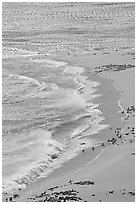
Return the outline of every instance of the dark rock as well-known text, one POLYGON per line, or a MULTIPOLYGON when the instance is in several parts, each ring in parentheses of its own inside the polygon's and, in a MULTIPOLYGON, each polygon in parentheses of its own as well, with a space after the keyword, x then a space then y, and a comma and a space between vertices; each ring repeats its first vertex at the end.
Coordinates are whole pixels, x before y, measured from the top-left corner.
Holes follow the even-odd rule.
POLYGON ((135 196, 135 192, 129 192, 127 193, 133 196, 135 196))
POLYGON ((76 182, 73 184, 82 185, 94 185, 94 181, 78 181, 80 182, 76 182))
POLYGON ((50 156, 52 157, 50 158, 54 159, 58 158, 58 155, 56 154, 54 154, 50 156))
POLYGON ((9 201, 12 202, 13 201, 12 197, 9 197, 9 201))
POLYGON ((72 183, 72 182, 71 178, 68 183, 72 183))
POLYGON ((113 194, 114 192, 114 190, 109 191, 110 194, 113 194))
POLYGON ((14 194, 13 197, 15 198, 19 198, 19 194, 14 194))

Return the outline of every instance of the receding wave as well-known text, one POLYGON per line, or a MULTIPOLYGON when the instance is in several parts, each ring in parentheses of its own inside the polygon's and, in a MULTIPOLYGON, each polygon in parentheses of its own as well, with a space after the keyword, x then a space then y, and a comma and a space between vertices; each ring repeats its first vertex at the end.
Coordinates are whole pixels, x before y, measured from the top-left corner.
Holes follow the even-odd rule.
MULTIPOLYGON (((91 134, 94 124, 94 120, 99 117, 100 117, 101 113, 97 108, 99 104, 93 104, 92 100, 95 94, 95 88, 100 84, 95 81, 89 81, 87 76, 80 74, 84 72, 84 68, 68 66, 65 70, 66 63, 64 63, 46 59, 35 59, 30 62, 37 64, 36 73, 33 73, 33 69, 30 69, 30 74, 20 73, 16 72, 9 75, 6 75, 5 80, 3 103, 4 104, 3 127, 6 137, 4 137, 3 150, 3 192, 12 192, 20 188, 24 188, 39 177, 47 176, 50 172, 78 154, 82 147, 80 144, 84 141, 85 149, 93 145, 93 141, 86 138, 86 135, 91 134), (46 63, 44 69, 40 67, 42 63, 46 63), (60 79, 56 79, 58 75, 60 79)), ((96 126, 96 129, 102 128, 96 126)))
MULTIPOLYGON (((72 138, 70 138, 74 140, 68 140, 68 142, 64 144, 62 144, 52 139, 51 134, 50 132, 42 130, 35 130, 30 133, 30 135, 26 135, 26 137, 24 137, 17 142, 16 143, 16 148, 10 149, 6 152, 5 151, 5 155, 10 154, 9 168, 16 168, 15 174, 11 176, 7 176, 3 183, 3 193, 9 193, 19 189, 24 188, 29 184, 34 181, 39 177, 43 176, 47 176, 51 171, 59 167, 62 163, 67 161, 67 160, 72 158, 78 154, 82 147, 81 148, 80 144, 83 140, 85 144, 85 148, 93 145, 93 143, 90 139, 89 141, 85 139, 75 140, 76 137, 81 133, 86 130, 91 126, 87 125, 84 126, 84 125, 79 128, 76 129, 72 134, 72 138), (16 157, 16 159, 11 161, 12 156, 14 156, 16 152, 17 155, 22 154, 27 155, 23 157, 22 158, 22 163, 27 164, 22 167, 21 165, 20 167, 20 160, 21 158, 16 157), (40 134, 40 138, 38 137, 40 134), (30 157, 31 155, 31 159, 30 161, 30 157), (26 154, 22 153, 25 152, 26 154)), ((5 166, 7 175, 8 175, 8 172, 7 165, 5 166)), ((6 160, 6 162, 7 162, 5 157, 5 161, 3 159, 3 165, 6 160)))
POLYGON ((3 176, 7 176, 3 183, 3 192, 9 192, 16 189, 24 187, 33 181, 37 178, 44 172, 48 169, 55 159, 57 159, 67 147, 60 143, 52 139, 51 134, 50 132, 42 130, 38 129, 40 130, 35 130, 30 132, 30 134, 26 136, 22 135, 23 137, 18 139, 18 141, 15 141, 14 148, 13 146, 9 147, 8 151, 7 148, 4 153, 6 157, 3 158, 3 169, 4 171, 3 176), (11 172, 16 172, 11 175, 13 176, 8 176, 9 172, 7 167, 9 167, 11 172), (15 158, 15 154, 17 155, 15 158), (22 167, 23 164, 23 169, 22 167))

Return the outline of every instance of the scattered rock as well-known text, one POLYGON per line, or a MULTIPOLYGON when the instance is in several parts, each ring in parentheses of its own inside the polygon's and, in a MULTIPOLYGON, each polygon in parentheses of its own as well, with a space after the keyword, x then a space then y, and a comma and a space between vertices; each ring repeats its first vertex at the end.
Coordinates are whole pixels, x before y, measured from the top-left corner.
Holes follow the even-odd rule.
POLYGON ((19 198, 19 194, 15 194, 14 193, 13 198, 19 198))
POLYGON ((110 194, 113 194, 114 192, 114 190, 109 191, 110 194))
MULTIPOLYGON (((135 65, 129 64, 110 64, 108 65, 104 65, 97 67, 95 67, 95 71, 96 69, 95 74, 98 74, 103 71, 121 71, 131 68, 135 67, 135 65)), ((103 54, 105 54, 104 52, 103 54)))
POLYGON ((76 182, 73 184, 82 185, 94 185, 94 181, 78 181, 80 182, 76 182))
POLYGON ((135 196, 135 192, 129 192, 127 193, 133 196, 135 196))
POLYGON ((13 198, 11 197, 9 197, 9 201, 12 202, 13 200, 13 198))
POLYGON ((71 178, 68 183, 72 184, 70 183, 72 183, 71 178))

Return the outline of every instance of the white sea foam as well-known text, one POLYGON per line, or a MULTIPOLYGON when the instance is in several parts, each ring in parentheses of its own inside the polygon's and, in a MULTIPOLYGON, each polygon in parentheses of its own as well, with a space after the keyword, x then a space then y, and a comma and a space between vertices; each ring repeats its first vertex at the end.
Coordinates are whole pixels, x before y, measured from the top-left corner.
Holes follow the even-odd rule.
POLYGON ((80 144, 83 142, 84 144, 84 148, 88 148, 94 145, 94 142, 85 138, 81 138, 77 139, 76 136, 87 128, 87 127, 82 126, 81 129, 77 129, 77 130, 73 132, 72 137, 73 135, 73 140, 69 140, 67 144, 64 146, 63 144, 59 143, 51 138, 51 133, 40 129, 35 131, 35 130, 30 133, 30 135, 26 136, 26 138, 23 137, 18 143, 17 141, 16 153, 20 154, 20 153, 25 155, 23 152, 26 151, 26 157, 24 159, 22 156, 22 163, 25 162, 25 165, 21 166, 16 164, 20 163, 20 157, 15 159, 14 161, 12 158, 12 152, 14 149, 11 152, 11 148, 9 151, 11 155, 11 163, 9 163, 9 167, 11 164, 11 168, 16 168, 16 173, 11 175, 13 176, 7 176, 7 174, 5 179, 3 174, 3 186, 2 188, 4 193, 9 192, 7 193, 13 192, 18 189, 20 188, 24 188, 30 183, 34 181, 39 177, 43 177, 47 176, 50 172, 57 168, 59 168, 62 164, 63 163, 70 159, 71 159, 77 155, 83 148, 80 144), (21 144, 23 144, 22 146, 21 148, 21 144))
POLYGON ((53 160, 57 159, 60 155, 65 149, 66 147, 62 144, 52 139, 51 134, 50 132, 40 129, 36 129, 38 130, 31 131, 30 134, 22 135, 22 138, 18 138, 20 139, 14 141, 11 145, 9 144, 7 150, 6 146, 3 146, 3 149, 5 149, 5 153, 8 157, 3 158, 3 191, 12 191, 14 187, 15 188, 17 189, 25 186, 36 179, 38 177, 45 171, 47 170, 47 169, 53 161, 53 160), (13 172, 12 174, 10 173, 13 172))
POLYGON ((2 56, 3 59, 13 58, 24 57, 30 57, 38 55, 39 54, 35 51, 30 51, 16 48, 12 47, 8 47, 7 49, 7 47, 3 47, 3 51, 2 56))
POLYGON ((54 68, 57 67, 55 68, 63 66, 64 67, 67 63, 59 61, 52 60, 46 59, 35 59, 31 61, 38 63, 43 63, 51 65, 54 65, 50 68, 54 68))
POLYGON ((33 78, 26 76, 14 74, 10 74, 9 77, 13 78, 15 80, 19 80, 20 83, 20 80, 25 83, 32 83, 36 85, 42 87, 40 86, 45 86, 45 83, 43 82, 40 83, 39 81, 33 78))
MULTIPOLYGON (((12 74, 10 76, 15 84, 22 83, 26 91, 22 96, 24 100, 28 100, 32 105, 40 101, 40 108, 37 112, 38 116, 34 114, 34 118, 40 119, 45 117, 47 127, 51 123, 50 119, 52 119, 54 126, 51 132, 37 128, 27 133, 20 133, 18 139, 17 137, 14 141, 12 137, 12 144, 8 141, 3 148, 4 155, 3 160, 3 192, 5 191, 9 192, 19 188, 23 188, 30 183, 39 177, 46 176, 54 169, 60 167, 63 163, 77 155, 83 147, 80 144, 81 140, 85 142, 84 148, 87 148, 93 145, 93 141, 86 139, 87 136, 98 131, 100 129, 105 128, 105 126, 97 124, 103 120, 100 116, 102 113, 97 108, 99 104, 93 104, 92 100, 94 96, 95 90, 99 83, 95 81, 89 81, 87 76, 81 75, 77 75, 83 72, 83 68, 78 67, 72 68, 71 77, 78 86, 78 89, 66 88, 68 87, 63 88, 53 83, 48 83, 23 75, 12 74), (62 113, 66 115, 65 121, 61 121, 61 118, 54 120, 62 113), (77 110, 83 110, 77 115, 73 115, 73 111, 77 112, 77 110), (72 115, 68 121, 67 117, 67 113, 69 116, 72 112, 72 115), (56 140, 57 135, 59 143, 53 139, 51 133, 56 140), (98 118, 101 118, 94 123, 94 120, 98 118), (48 113, 46 115, 45 109, 48 113)), ((48 60, 38 62, 49 64, 54 67, 60 67, 63 74, 62 66, 66 65, 59 62, 48 60)), ((42 128, 44 127, 44 123, 40 123, 42 128)))

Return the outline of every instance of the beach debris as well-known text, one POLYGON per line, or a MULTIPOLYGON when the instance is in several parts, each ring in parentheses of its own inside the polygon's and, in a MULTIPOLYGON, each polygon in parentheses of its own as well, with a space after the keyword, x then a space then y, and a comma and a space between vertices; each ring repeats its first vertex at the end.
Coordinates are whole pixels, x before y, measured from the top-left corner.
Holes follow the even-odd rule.
POLYGON ((114 193, 114 190, 110 190, 109 193, 112 194, 114 193))
POLYGON ((107 141, 110 145, 111 142, 111 144, 115 144, 117 140, 117 139, 113 137, 112 139, 108 139, 107 141))
POLYGON ((11 197, 9 197, 9 201, 12 202, 13 200, 13 198, 11 197))
POLYGON ((109 52, 103 52, 103 54, 109 54, 109 52))
POLYGON ((57 186, 53 187, 52 187, 46 190, 50 190, 51 191, 59 187, 57 186))
MULTIPOLYGON (((43 201, 46 202, 60 202, 64 201, 62 202, 71 201, 82 201, 82 198, 78 196, 77 195, 78 192, 76 190, 72 189, 73 190, 69 190, 57 192, 52 192, 52 194, 45 194, 44 200, 43 201)), ((35 200, 39 202, 41 201, 42 202, 42 200, 35 200)), ((41 198, 41 195, 39 195, 38 198, 41 198)))
POLYGON ((134 113, 135 111, 135 107, 136 106, 132 105, 126 109, 126 113, 134 113))
POLYGON ((68 183, 72 184, 72 180, 70 179, 68 183))
POLYGON ((95 67, 95 74, 98 74, 104 71, 121 71, 131 68, 135 67, 135 65, 133 64, 111 64, 107 65, 103 65, 98 67, 95 67))
POLYGON ((119 136, 118 134, 118 138, 122 138, 122 137, 121 133, 119 136))
POLYGON ((15 194, 14 193, 13 198, 19 198, 19 194, 15 194))
POLYGON ((48 196, 50 195, 46 193, 46 191, 43 192, 39 195, 41 196, 35 196, 38 197, 48 196))
POLYGON ((135 196, 135 192, 130 191, 130 192, 127 193, 131 195, 134 196, 135 196))
POLYGON ((83 142, 79 145, 85 145, 85 142, 83 142))
POLYGON ((31 197, 27 199, 34 200, 36 199, 32 197, 31 197))
POLYGON ((58 154, 52 154, 51 157, 53 159, 57 159, 58 158, 58 154))
POLYGON ((78 181, 80 182, 76 182, 73 184, 82 185, 94 185, 94 181, 78 181))

